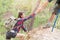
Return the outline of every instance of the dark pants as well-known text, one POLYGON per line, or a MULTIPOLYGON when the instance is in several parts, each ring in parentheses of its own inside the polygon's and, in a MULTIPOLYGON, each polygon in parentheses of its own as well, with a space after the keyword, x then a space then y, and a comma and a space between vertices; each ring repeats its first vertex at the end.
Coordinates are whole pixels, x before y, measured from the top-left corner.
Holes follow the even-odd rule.
POLYGON ((11 38, 15 38, 17 34, 14 30, 12 31, 8 31, 6 34, 6 40, 11 40, 11 38))

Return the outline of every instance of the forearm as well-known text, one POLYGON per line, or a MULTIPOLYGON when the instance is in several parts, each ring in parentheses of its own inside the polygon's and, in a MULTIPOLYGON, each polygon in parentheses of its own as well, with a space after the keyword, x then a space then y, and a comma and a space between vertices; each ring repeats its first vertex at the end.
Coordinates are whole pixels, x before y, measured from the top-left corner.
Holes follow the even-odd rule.
POLYGON ((34 13, 29 16, 23 19, 25 21, 29 19, 34 17, 36 14, 34 13))
POLYGON ((47 6, 49 2, 47 1, 40 6, 39 7, 35 13, 39 13, 40 12, 45 8, 47 7, 45 6, 47 6))
POLYGON ((41 3, 41 7, 40 5, 39 7, 35 13, 39 13, 40 12, 45 8, 47 7, 45 6, 49 5, 47 4, 53 0, 46 0, 46 2, 42 4, 41 3))

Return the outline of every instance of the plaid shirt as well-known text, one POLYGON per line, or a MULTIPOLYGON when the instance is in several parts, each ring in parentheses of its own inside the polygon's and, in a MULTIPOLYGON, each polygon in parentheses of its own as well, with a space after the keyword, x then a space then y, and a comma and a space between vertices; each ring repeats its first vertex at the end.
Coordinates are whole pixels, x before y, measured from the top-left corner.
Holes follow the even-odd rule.
POLYGON ((13 28, 14 31, 19 32, 20 30, 21 27, 25 32, 27 31, 24 25, 24 22, 29 19, 34 17, 35 16, 34 12, 33 14, 26 18, 19 18, 19 19, 16 23, 13 28))

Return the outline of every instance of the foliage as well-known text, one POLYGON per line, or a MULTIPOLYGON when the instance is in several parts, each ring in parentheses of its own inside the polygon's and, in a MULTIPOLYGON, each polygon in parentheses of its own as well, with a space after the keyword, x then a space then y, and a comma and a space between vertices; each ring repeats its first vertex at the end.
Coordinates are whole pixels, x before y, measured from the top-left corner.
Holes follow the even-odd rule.
MULTIPOLYGON (((6 29, 4 27, 4 21, 3 14, 5 14, 5 12, 10 11, 12 12, 15 17, 17 17, 19 9, 20 11, 24 11, 27 17, 31 12, 32 12, 36 4, 37 0, 0 0, 0 29, 1 27, 0 32, 6 32, 6 29), (3 29, 4 29, 4 30, 3 31, 3 29)), ((46 7, 48 8, 44 9, 44 11, 39 14, 36 15, 33 27, 35 27, 33 28, 37 27, 41 25, 45 25, 51 15, 52 12, 50 11, 49 13, 49 8, 53 7, 53 5, 55 4, 51 3, 46 7)), ((1 36, 1 33, 0 35, 0 40, 5 40, 5 35, 1 36), (4 38, 3 39, 3 37, 4 37, 4 38)), ((60 16, 59 17, 57 23, 57 27, 60 28, 59 25, 60 27, 60 20, 59 22, 60 18, 59 20, 60 16)), ((16 39, 18 40, 18 38, 16 39)))

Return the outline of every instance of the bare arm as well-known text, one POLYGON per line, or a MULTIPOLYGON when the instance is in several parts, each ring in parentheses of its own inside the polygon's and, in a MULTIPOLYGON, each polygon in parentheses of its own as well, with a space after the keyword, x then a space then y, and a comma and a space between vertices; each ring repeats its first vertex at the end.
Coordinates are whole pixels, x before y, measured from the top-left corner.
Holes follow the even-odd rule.
POLYGON ((43 5, 39 6, 39 7, 35 13, 39 13, 40 12, 45 8, 46 8, 46 7, 48 4, 49 3, 53 0, 46 0, 45 4, 44 2, 43 5))

